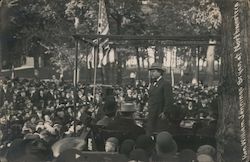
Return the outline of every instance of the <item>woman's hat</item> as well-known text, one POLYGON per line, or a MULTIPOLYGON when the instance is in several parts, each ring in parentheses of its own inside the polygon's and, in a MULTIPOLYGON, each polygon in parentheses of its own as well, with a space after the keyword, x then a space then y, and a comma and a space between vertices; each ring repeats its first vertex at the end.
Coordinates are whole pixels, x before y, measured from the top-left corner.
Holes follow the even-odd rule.
POLYGON ((150 70, 156 70, 165 71, 163 68, 161 63, 154 62, 156 63, 153 63, 149 69, 150 70))

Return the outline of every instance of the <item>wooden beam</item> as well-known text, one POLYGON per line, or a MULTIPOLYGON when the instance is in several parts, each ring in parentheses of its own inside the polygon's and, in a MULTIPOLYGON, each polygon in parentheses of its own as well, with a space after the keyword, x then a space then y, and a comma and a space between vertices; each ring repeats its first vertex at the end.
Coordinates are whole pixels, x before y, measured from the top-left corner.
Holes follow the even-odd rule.
POLYGON ((197 42, 199 41, 191 41, 187 42, 186 40, 186 42, 182 41, 184 42, 177 41, 174 41, 170 42, 138 42, 134 43, 130 42, 126 43, 116 43, 110 42, 110 46, 113 47, 123 47, 130 46, 128 47, 135 46, 143 47, 156 46, 164 46, 162 47, 169 46, 205 46, 212 45, 217 46, 221 44, 219 43, 211 43, 203 41, 201 42, 202 41, 197 42))
POLYGON ((148 36, 142 35, 138 36, 132 35, 88 35, 80 34, 76 34, 72 36, 76 39, 91 39, 91 40, 99 38, 103 38, 103 39, 107 38, 111 40, 121 41, 124 40, 156 40, 165 41, 169 40, 176 41, 209 41, 209 39, 214 39, 218 41, 220 41, 220 36, 218 35, 197 36, 148 36))

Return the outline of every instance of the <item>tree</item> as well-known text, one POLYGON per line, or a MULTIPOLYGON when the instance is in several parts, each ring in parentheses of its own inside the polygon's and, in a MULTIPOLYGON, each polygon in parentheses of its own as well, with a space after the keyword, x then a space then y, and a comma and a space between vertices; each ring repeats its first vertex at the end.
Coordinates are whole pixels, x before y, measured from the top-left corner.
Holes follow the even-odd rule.
MULTIPOLYGON (((220 27, 222 18, 221 16, 220 9, 216 3, 212 0, 200 0, 202 1, 198 1, 197 5, 196 5, 192 7, 188 10, 187 11, 183 11, 182 13, 187 19, 189 23, 194 24, 196 32, 202 34, 208 34, 213 35, 218 34, 220 27)), ((213 81, 214 74, 214 70, 215 50, 215 46, 213 45, 209 45, 207 49, 207 57, 206 55, 207 61, 207 81, 208 85, 212 85, 213 81)), ((216 40, 212 40, 210 37, 209 43, 216 43, 216 40)))
MULTIPOLYGON (((110 16, 110 22, 111 34, 123 35, 123 34, 127 35, 131 34, 136 35, 143 34, 144 32, 144 19, 143 14, 141 10, 141 5, 138 1, 130 0, 125 1, 123 0, 117 0, 115 1, 113 0, 108 3, 107 4, 108 12, 110 16)), ((122 60, 124 60, 121 53, 117 53, 117 84, 121 84, 122 82, 122 76, 123 72, 122 67, 122 60)))
MULTIPOLYGON (((183 1, 179 1, 169 0, 171 1, 152 0, 150 4, 148 4, 148 8, 146 14, 147 20, 146 24, 147 24, 146 30, 148 34, 155 35, 181 36, 186 35, 198 36, 199 35, 218 34, 221 21, 221 17, 218 6, 210 0, 199 1, 193 0, 183 1)), ((210 72, 209 79, 213 77, 213 60, 209 59, 209 64, 207 72, 210 72)), ((214 54, 214 48, 210 47, 207 53, 212 55, 208 58, 213 58, 214 54)), ((194 77, 197 76, 197 70, 194 69, 193 72, 194 79, 198 79, 194 77)))
POLYGON ((194 31, 194 25, 189 22, 191 21, 187 21, 185 16, 183 16, 185 12, 193 6, 195 5, 193 1, 192 0, 184 1, 180 1, 170 0, 166 1, 160 0, 152 0, 148 7, 149 12, 145 13, 146 19, 146 28, 147 34, 154 35, 160 35, 177 36, 181 36, 186 35, 187 31, 190 35, 196 35, 197 33, 195 29, 194 31))
MULTIPOLYGON (((53 57, 51 57, 51 61, 58 69, 57 71, 63 76, 64 71, 69 70, 74 70, 75 68, 74 64, 75 62, 75 57, 74 52, 75 54, 75 48, 73 47, 67 47, 67 44, 62 45, 64 46, 59 46, 55 44, 54 43, 53 49, 50 50, 50 51, 53 55, 53 57)), ((81 53, 78 59, 79 65, 80 67, 85 65, 86 61, 82 53, 80 52, 81 53)))
POLYGON ((49 40, 49 36, 51 35, 48 31, 50 24, 52 24, 54 18, 55 20, 55 13, 51 9, 50 5, 46 2, 41 0, 35 1, 30 1, 24 0, 20 1, 16 1, 16 6, 8 11, 11 16, 11 22, 9 23, 8 32, 3 32, 9 37, 13 37, 22 42, 23 43, 13 48, 18 48, 22 47, 22 50, 14 54, 29 55, 34 57, 35 68, 33 72, 38 72, 39 67, 38 64, 38 58, 43 54, 45 50, 42 42, 47 42, 43 40, 49 40))
POLYGON ((228 1, 222 0, 218 0, 217 3, 219 4, 222 14, 222 38, 221 42, 222 48, 221 52, 222 54, 221 82, 220 91, 219 125, 218 132, 218 152, 219 157, 218 161, 222 161, 222 159, 226 161, 249 161, 249 151, 245 148, 249 146, 249 133, 245 132, 245 130, 249 130, 249 117, 243 115, 249 115, 249 104, 245 104, 250 96, 247 97, 249 82, 249 72, 246 71, 246 67, 249 60, 249 54, 246 52, 249 51, 249 34, 250 32, 247 26, 249 23, 249 2, 244 0, 240 1, 232 0, 228 1), (235 153, 231 155, 233 151, 235 153))
POLYGON ((76 19, 74 18, 77 16, 81 22, 78 27, 78 31, 93 32, 94 27, 98 26, 92 23, 97 19, 93 19, 93 11, 97 11, 90 8, 94 5, 93 1, 89 2, 77 1, 77 3, 73 2, 73 0, 69 2, 63 0, 53 1, 35 0, 29 1, 31 0, 13 1, 10 6, 13 6, 14 2, 20 2, 15 4, 15 8, 8 10, 8 14, 11 15, 11 21, 8 27, 8 32, 5 30, 3 33, 9 37, 13 37, 18 40, 22 40, 22 49, 23 53, 19 52, 23 55, 29 55, 34 57, 35 71, 38 72, 39 67, 38 62, 38 58, 43 56, 45 52, 49 53, 48 51, 53 48, 58 48, 56 47, 62 46, 66 43, 67 47, 71 48, 74 44, 74 40, 72 39, 72 35, 76 30, 74 24, 76 19))
POLYGON ((9 26, 10 26, 10 22, 13 20, 12 17, 9 12, 10 12, 11 9, 16 7, 18 3, 18 0, 1 0, 0 3, 0 72, 1 74, 2 66, 2 56, 4 52, 3 52, 5 45, 2 43, 6 42, 6 41, 8 37, 6 34, 6 32, 9 26))
MULTIPOLYGON (((71 24, 74 25, 75 31, 76 34, 81 33, 90 33, 95 34, 97 30, 97 26, 98 6, 98 1, 94 1, 86 0, 88 1, 78 0, 71 0, 66 4, 66 8, 65 13, 68 19, 69 20, 73 23, 71 24)), ((80 71, 80 67, 79 65, 77 70, 78 72, 78 78, 77 82, 79 81, 80 75, 79 77, 80 71)), ((81 50, 81 45, 79 42, 77 45, 79 50, 81 50)), ((87 62, 88 53, 85 53, 86 60, 87 62)))

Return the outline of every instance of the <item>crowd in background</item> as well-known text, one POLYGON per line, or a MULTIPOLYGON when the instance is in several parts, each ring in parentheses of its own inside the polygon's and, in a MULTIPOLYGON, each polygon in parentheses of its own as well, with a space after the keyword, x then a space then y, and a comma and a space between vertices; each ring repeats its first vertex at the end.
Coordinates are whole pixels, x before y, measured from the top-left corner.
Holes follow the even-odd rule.
MULTIPOLYGON (((134 85, 118 86, 100 86, 96 87, 96 94, 93 96, 93 86, 79 83, 76 90, 72 83, 59 81, 55 78, 49 81, 21 79, 6 80, 2 82, 0 97, 0 135, 1 149, 3 150, 10 146, 15 139, 23 139, 27 140, 34 139, 39 139, 46 143, 46 145, 51 146, 60 140, 75 136, 89 138, 89 129, 92 129, 92 135, 98 136, 98 131, 105 127, 115 128, 114 124, 113 127, 108 124, 114 123, 120 108, 123 103, 134 103, 137 111, 133 111, 132 116, 126 112, 122 114, 127 118, 130 117, 134 119, 137 125, 143 129, 144 124, 147 118, 148 83, 144 81, 136 81, 134 85)), ((188 128, 188 123, 184 122, 193 119, 206 119, 210 122, 216 121, 218 115, 217 110, 217 87, 201 85, 193 85, 180 82, 173 87, 175 101, 172 110, 172 120, 176 125, 188 128)), ((144 158, 141 161, 155 160, 160 157, 158 153, 165 157, 164 153, 168 154, 171 153, 171 158, 176 158, 177 150, 177 145, 169 132, 159 133, 154 140, 146 136, 143 131, 139 131, 138 135, 129 139, 120 139, 116 137, 110 137, 106 135, 104 145, 110 140, 112 146, 119 145, 115 150, 117 152, 123 152, 129 159, 144 158), (139 146, 144 144, 148 142, 147 146, 139 146)), ((187 154, 197 159, 196 154, 191 149, 182 151, 178 150, 178 159, 187 154)), ((105 151, 106 146, 96 146, 90 149, 88 139, 84 145, 86 150, 96 151, 105 151)), ((205 157, 215 159, 214 155, 201 153, 205 157)), ((209 146, 210 154, 213 149, 209 146)), ((95 136, 92 140, 99 140, 95 136)))

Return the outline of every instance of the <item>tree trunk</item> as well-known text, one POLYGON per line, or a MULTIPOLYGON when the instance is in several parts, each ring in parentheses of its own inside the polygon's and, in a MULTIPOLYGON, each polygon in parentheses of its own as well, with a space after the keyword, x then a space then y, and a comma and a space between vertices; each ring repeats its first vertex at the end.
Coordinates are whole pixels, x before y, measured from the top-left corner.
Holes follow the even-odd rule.
MULTIPOLYGON (((247 59, 245 60, 247 61, 246 64, 247 67, 245 68, 250 69, 250 34, 250 1, 244 0, 243 3, 244 7, 243 10, 244 12, 243 16, 243 21, 242 21, 244 25, 242 30, 244 34, 243 33, 244 45, 243 43, 244 47, 246 56, 247 59)), ((247 145, 248 151, 248 160, 250 160, 250 132, 249 134, 250 128, 250 102, 249 102, 248 101, 247 107, 247 118, 248 122, 246 123, 247 125, 248 136, 247 137, 248 141, 247 145)), ((250 83, 250 74, 249 69, 247 72, 247 86, 248 90, 247 97, 248 95, 247 100, 249 101, 250 99, 250 89, 249 91, 250 83)))
MULTIPOLYGON (((0 30, 0 76, 2 76, 2 72, 1 71, 2 71, 2 54, 4 53, 2 52, 2 43, 4 42, 2 41, 2 34, 0 30)), ((0 29, 1 30, 1 29, 0 29)))
MULTIPOLYGON (((232 1, 228 2, 223 1, 225 2, 222 2, 223 5, 221 9, 223 21, 222 24, 222 66, 221 71, 222 69, 221 78, 221 92, 220 99, 221 103, 220 104, 218 121, 217 142, 217 157, 219 162, 223 161, 225 157, 224 150, 225 143, 228 143, 228 139, 225 139, 225 136, 226 132, 229 128, 230 125, 231 129, 235 130, 235 124, 233 124, 232 119, 234 122, 234 120, 238 121, 236 116, 234 115, 238 113, 236 110, 238 108, 236 100, 235 90, 232 87, 236 86, 235 81, 229 78, 234 78, 233 70, 232 57, 230 54, 232 50, 231 46, 232 42, 231 30, 232 26, 232 21, 233 7, 231 6, 233 2, 232 1), (227 4, 231 4, 227 6, 223 6, 227 4), (226 112, 231 112, 230 114, 226 112)), ((230 135, 232 136, 236 136, 234 131, 234 135, 230 135)))
POLYGON ((75 79, 76 77, 76 82, 78 83, 80 79, 80 68, 78 66, 77 71, 77 76, 75 77, 76 73, 74 69, 74 74, 73 79, 74 77, 73 81, 75 84, 75 79))
POLYGON ((119 86, 122 82, 122 61, 121 54, 118 53, 118 57, 117 70, 117 83, 119 86))
POLYGON ((140 61, 139 50, 137 46, 136 49, 136 57, 138 70, 138 74, 137 75, 139 81, 141 79, 140 75, 141 77, 141 70, 140 61))
POLYGON ((155 50, 155 62, 162 63, 163 63, 164 56, 164 52, 163 47, 156 47, 155 50))
POLYGON ((142 59, 142 68, 144 72, 145 69, 145 55, 142 59))
MULTIPOLYGON (((208 85, 212 85, 214 77, 214 62, 215 50, 215 46, 213 45, 209 45, 207 49, 207 81, 208 85)), ((209 43, 216 43, 216 41, 215 40, 211 40, 210 38, 209 43)))
POLYGON ((241 49, 244 49, 241 43, 243 42, 242 37, 245 33, 242 31, 247 30, 249 31, 249 27, 244 26, 244 21, 242 21, 242 17, 245 15, 242 9, 244 5, 243 3, 239 3, 235 0, 220 0, 220 6, 222 14, 222 43, 221 41, 222 49, 222 57, 221 76, 220 97, 219 118, 218 122, 217 143, 218 157, 217 161, 225 161, 229 162, 242 161, 246 162, 249 161, 246 145, 248 141, 246 134, 249 126, 247 122, 248 120, 247 116, 244 116, 247 110, 246 105, 247 101, 246 100, 247 92, 246 94, 248 88, 246 83, 246 79, 245 75, 246 71, 245 63, 246 59, 244 55, 246 51, 241 49))
POLYGON ((86 52, 86 64, 85 68, 86 70, 85 71, 86 73, 85 77, 86 75, 85 83, 89 83, 88 82, 90 78, 89 77, 88 62, 88 57, 89 53, 88 55, 89 52, 86 52))
MULTIPOLYGON (((117 60, 118 58, 117 67, 117 84, 120 85, 122 84, 122 71, 123 73, 122 68, 122 59, 123 61, 122 57, 121 52, 117 52, 116 50, 117 54, 117 60)), ((117 34, 120 35, 121 33, 121 25, 122 17, 121 17, 117 19, 117 34)))
POLYGON ((101 72, 101 76, 102 84, 105 84, 106 83, 105 78, 106 74, 105 76, 105 68, 103 64, 101 68, 100 67, 101 72))
POLYGON ((117 54, 118 56, 116 48, 113 48, 114 52, 114 58, 115 56, 114 62, 110 62, 109 64, 109 68, 108 71, 109 69, 108 73, 110 73, 110 83, 112 84, 116 84, 117 82, 117 78, 116 80, 117 76, 116 77, 117 72, 116 69, 117 65, 116 67, 117 63, 117 54))
POLYGON ((112 73, 111 68, 111 64, 112 63, 108 62, 105 67, 105 71, 106 81, 107 84, 110 84, 110 76, 112 81, 112 76, 109 74, 112 73))
POLYGON ((88 79, 89 77, 89 83, 92 84, 92 66, 89 70, 88 68, 88 77, 89 75, 88 79))
POLYGON ((197 56, 198 55, 194 56, 190 56, 193 58, 191 58, 192 64, 191 68, 192 66, 192 73, 193 77, 192 80, 192 84, 197 85, 198 83, 198 72, 197 59, 198 59, 197 56))
POLYGON ((39 76, 39 58, 38 54, 34 54, 33 58, 34 60, 34 74, 35 78, 37 78, 38 80, 39 76))
POLYGON ((123 53, 121 54, 122 62, 122 70, 126 71, 127 69, 127 57, 125 53, 123 53))
POLYGON ((148 50, 146 50, 147 58, 147 67, 149 70, 150 66, 150 61, 149 60, 150 58, 148 50))
POLYGON ((159 57, 159 62, 162 63, 163 63, 164 55, 164 47, 159 47, 158 51, 159 57))
POLYGON ((64 67, 61 67, 60 70, 60 78, 64 78, 64 67))
POLYGON ((8 16, 7 13, 8 10, 6 6, 0 6, 0 78, 2 75, 1 71, 2 69, 2 59, 3 51, 4 45, 3 47, 4 39, 4 35, 5 29, 8 27, 6 27, 9 22, 8 16))

